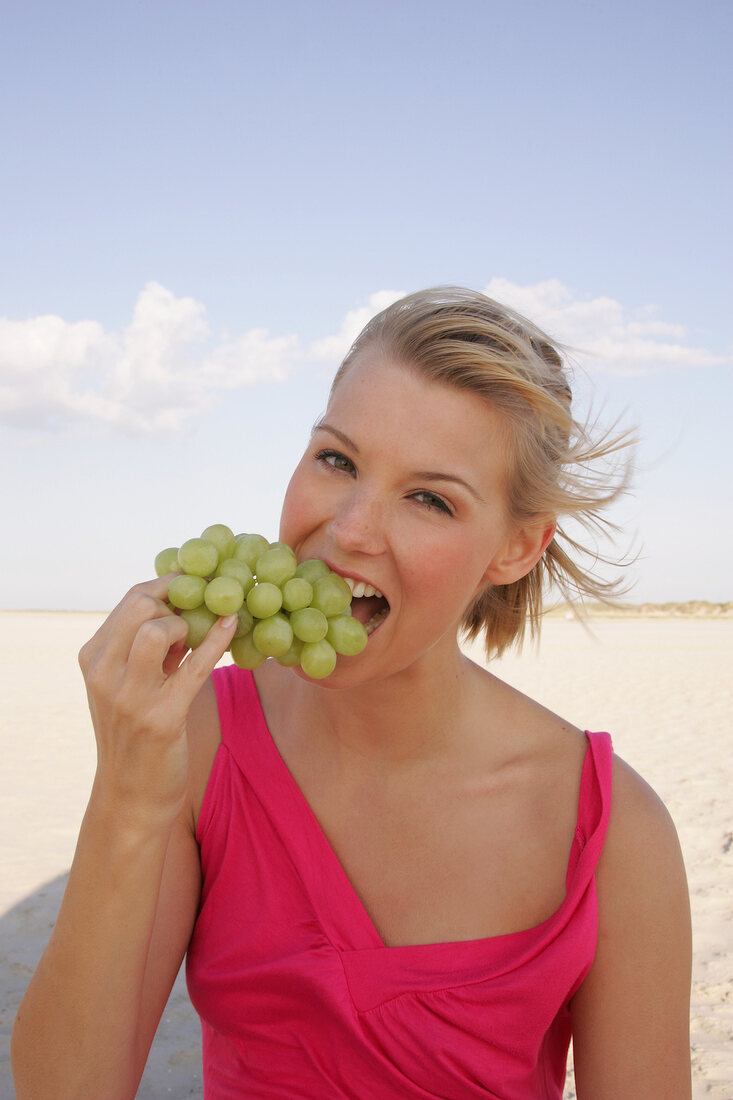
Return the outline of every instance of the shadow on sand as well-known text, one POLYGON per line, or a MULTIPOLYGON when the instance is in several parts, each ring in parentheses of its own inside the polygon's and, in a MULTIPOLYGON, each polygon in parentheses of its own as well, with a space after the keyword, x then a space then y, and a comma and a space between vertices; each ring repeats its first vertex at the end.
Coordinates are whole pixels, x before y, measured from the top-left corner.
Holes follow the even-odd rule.
MULTIPOLYGON (((68 876, 64 874, 47 883, 0 916, 0 1100, 14 1100, 15 1095, 10 1066, 10 1035, 18 1006, 52 930, 68 876)), ((138 1100, 199 1100, 202 1096, 200 1038, 199 1021, 188 999, 183 971, 178 976, 162 1018, 137 1095, 138 1100)))

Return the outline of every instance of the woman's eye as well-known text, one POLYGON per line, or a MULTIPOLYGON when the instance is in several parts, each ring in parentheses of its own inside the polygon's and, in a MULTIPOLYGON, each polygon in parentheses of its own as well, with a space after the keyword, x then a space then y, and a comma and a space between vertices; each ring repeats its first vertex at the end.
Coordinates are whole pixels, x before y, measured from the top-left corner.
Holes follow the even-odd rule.
POLYGON ((351 460, 341 453, 334 450, 325 449, 318 452, 316 456, 317 461, 339 471, 350 473, 354 473, 354 466, 351 460))
POLYGON ((429 491, 420 491, 412 495, 414 499, 423 504, 428 508, 432 510, 437 510, 449 515, 453 516, 453 511, 443 498, 429 491))

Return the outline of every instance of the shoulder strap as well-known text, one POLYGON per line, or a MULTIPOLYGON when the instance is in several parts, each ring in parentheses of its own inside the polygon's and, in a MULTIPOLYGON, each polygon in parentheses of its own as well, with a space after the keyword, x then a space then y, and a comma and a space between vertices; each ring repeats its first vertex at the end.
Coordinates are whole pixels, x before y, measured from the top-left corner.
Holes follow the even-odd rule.
POLYGON ((269 784, 283 765, 269 732, 252 671, 241 669, 232 664, 215 670, 213 676, 219 714, 222 742, 242 773, 252 782, 269 784))
POLYGON ((243 725, 247 724, 253 714, 261 713, 259 699, 251 672, 231 664, 214 669, 212 676, 216 694, 222 741, 229 749, 241 736, 243 725))
POLYGON ((587 732, 588 745, 581 776, 576 833, 576 840, 578 848, 578 872, 582 866, 584 880, 593 874, 602 850, 609 821, 612 792, 613 749, 610 735, 605 732, 587 732))

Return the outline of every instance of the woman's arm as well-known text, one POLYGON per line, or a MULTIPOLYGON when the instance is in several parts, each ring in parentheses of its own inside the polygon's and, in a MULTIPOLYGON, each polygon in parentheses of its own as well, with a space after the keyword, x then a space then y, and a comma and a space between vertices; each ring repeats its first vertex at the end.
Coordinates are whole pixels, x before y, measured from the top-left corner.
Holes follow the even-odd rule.
POLYGON ((194 834, 187 714, 229 641, 234 627, 214 626, 207 640, 178 668, 186 627, 163 603, 167 590, 167 578, 134 588, 80 654, 97 739, 98 767, 65 893, 52 936, 21 1004, 13 1033, 12 1058, 18 1100, 60 1100, 98 1097, 107 1100, 131 1100, 135 1094, 152 1039, 191 935, 200 893, 200 867, 194 834))
POLYGON ((591 971, 572 1002, 574 1062, 578 1100, 688 1100, 691 1094, 689 1028, 691 964, 691 938, 689 900, 684 868, 676 831, 665 807, 650 788, 623 762, 615 761, 612 813, 604 849, 596 874, 599 909, 598 951, 591 971))

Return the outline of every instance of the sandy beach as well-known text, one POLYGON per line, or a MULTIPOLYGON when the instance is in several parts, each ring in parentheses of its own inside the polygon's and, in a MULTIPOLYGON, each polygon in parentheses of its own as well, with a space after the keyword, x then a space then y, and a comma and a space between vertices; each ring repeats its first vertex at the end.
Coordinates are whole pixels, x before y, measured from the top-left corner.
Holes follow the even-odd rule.
MULTIPOLYGON (((540 647, 496 662, 491 669, 582 728, 610 729, 617 751, 651 783, 669 807, 678 827, 690 883, 695 944, 692 1002, 693 1100, 733 1100, 733 778, 731 715, 733 708, 733 618, 643 618, 591 619, 588 629, 576 620, 559 617, 546 620, 540 647)), ((53 925, 94 771, 94 742, 76 653, 104 616, 88 613, 0 612, 0 669, 2 780, 0 809, 0 1100, 14 1097, 9 1061, 9 1037, 17 1005, 53 925)), ((180 974, 160 1027, 138 1096, 143 1100, 202 1097, 198 1025, 180 974)), ((565 1100, 576 1097, 570 1075, 565 1100)))

